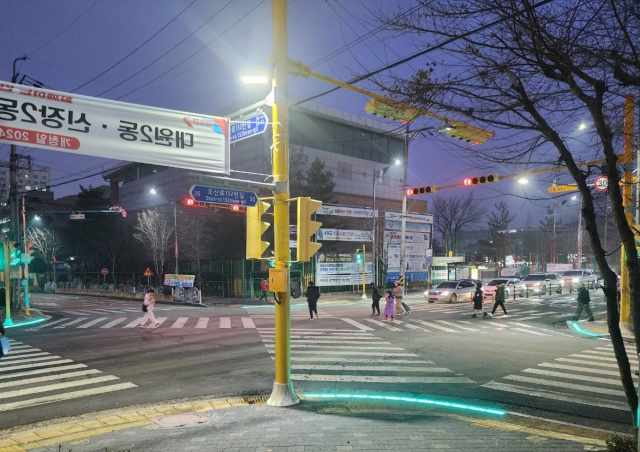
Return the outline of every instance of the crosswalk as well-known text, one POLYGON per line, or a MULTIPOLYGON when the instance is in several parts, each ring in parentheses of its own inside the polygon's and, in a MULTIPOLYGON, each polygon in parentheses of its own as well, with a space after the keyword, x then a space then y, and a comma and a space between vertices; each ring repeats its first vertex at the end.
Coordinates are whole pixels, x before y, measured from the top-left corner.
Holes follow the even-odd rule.
POLYGON ((0 411, 9 411, 29 407, 113 392, 137 387, 134 383, 120 381, 119 377, 112 375, 105 375, 99 370, 90 368, 86 365, 44 351, 11 339, 11 353, 0 360, 0 411))
MULTIPOLYGON (((617 410, 628 411, 629 407, 620 380, 620 376, 612 345, 603 342, 603 345, 564 357, 558 358, 551 362, 543 362, 532 368, 528 368, 517 374, 508 375, 497 381, 491 381, 481 386, 490 389, 509 393, 522 394, 541 399, 548 399, 617 410)), ((638 359, 629 356, 633 374, 638 368, 638 359)))
MULTIPOLYGON (((85 317, 59 319, 29 328, 28 331, 35 331, 49 329, 55 330, 70 329, 107 329, 118 328, 127 329, 138 328, 145 317, 141 316, 136 318, 128 317, 120 317, 115 319, 108 317, 89 318, 85 317)), ((155 316, 161 328, 162 327, 168 327, 171 329, 185 329, 189 328, 202 329, 227 329, 236 328, 255 329, 256 325, 251 317, 218 317, 214 318, 204 317, 181 317, 173 318, 162 316, 155 316)), ((154 327, 153 325, 147 324, 148 327, 154 327)))
MULTIPOLYGON (((438 366, 433 361, 424 359, 418 355, 375 336, 370 332, 346 329, 296 328, 291 330, 291 380, 298 381, 356 383, 374 384, 379 383, 415 384, 474 384, 474 381, 447 368, 438 366)), ((269 353, 275 355, 274 328, 259 328, 258 331, 269 353)))

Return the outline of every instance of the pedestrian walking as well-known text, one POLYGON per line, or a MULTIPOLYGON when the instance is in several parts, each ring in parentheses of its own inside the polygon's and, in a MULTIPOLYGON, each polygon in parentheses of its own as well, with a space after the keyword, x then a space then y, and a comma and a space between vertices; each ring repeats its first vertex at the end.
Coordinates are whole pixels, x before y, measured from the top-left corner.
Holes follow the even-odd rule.
POLYGON ((394 321, 395 310, 395 308, 396 310, 394 297, 391 291, 387 291, 386 294, 386 302, 385 311, 384 309, 385 314, 384 321, 387 321, 389 316, 390 317, 390 321, 394 321))
POLYGON ((494 295, 494 305, 491 314, 492 318, 495 313, 499 305, 503 309, 503 317, 508 317, 506 308, 504 303, 505 301, 505 284, 503 283, 498 285, 494 295))
POLYGON ((585 310, 588 316, 588 321, 594 321, 594 317, 589 305, 590 301, 590 296, 588 290, 582 282, 578 284, 578 291, 577 300, 578 304, 576 312, 571 321, 578 321, 580 315, 583 309, 585 310))
POLYGON ((403 290, 402 286, 399 281, 395 281, 395 286, 393 290, 393 295, 395 299, 395 315, 401 315, 406 313, 406 310, 404 309, 402 301, 403 297, 403 290))
POLYGON ((372 315, 377 315, 379 316, 380 314, 379 302, 382 297, 378 289, 373 282, 370 285, 372 292, 371 296, 372 298, 372 315), (376 313, 377 310, 377 314, 376 313))
POLYGON ((313 315, 315 312, 316 320, 319 316, 317 310, 317 302, 320 297, 319 287, 315 286, 314 281, 310 281, 307 289, 305 295, 307 298, 311 320, 315 319, 313 315))
POLYGON ((483 306, 484 298, 484 294, 481 288, 483 284, 479 283, 476 286, 476 290, 472 297, 474 308, 474 312, 471 318, 476 318, 478 314, 482 313, 484 318, 490 315, 484 310, 483 306))
MULTIPOLYGON (((5 329, 2 320, 0 320, 0 337, 5 337, 5 329)), ((0 347, 0 358, 5 355, 4 354, 3 347, 0 347)))
POLYGON ((260 285, 262 292, 262 296, 258 299, 260 300, 265 299, 265 302, 268 302, 268 297, 267 299, 268 291, 268 283, 266 279, 262 279, 260 285))
POLYGON ((154 290, 150 288, 144 298, 143 305, 143 310, 145 313, 142 323, 140 324, 140 328, 145 328, 147 320, 151 320, 151 325, 155 324, 156 328, 160 326, 158 322, 153 313, 153 309, 156 301, 154 297, 154 290))

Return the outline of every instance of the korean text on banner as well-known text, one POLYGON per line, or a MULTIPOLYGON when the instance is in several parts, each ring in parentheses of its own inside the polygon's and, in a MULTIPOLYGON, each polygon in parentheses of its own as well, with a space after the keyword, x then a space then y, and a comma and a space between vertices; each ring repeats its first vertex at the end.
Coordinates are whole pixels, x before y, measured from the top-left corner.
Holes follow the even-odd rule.
POLYGON ((228 119, 127 103, 19 85, 0 81, 0 141, 33 147, 100 157, 212 172, 230 173, 230 150, 229 137, 230 127, 228 119))

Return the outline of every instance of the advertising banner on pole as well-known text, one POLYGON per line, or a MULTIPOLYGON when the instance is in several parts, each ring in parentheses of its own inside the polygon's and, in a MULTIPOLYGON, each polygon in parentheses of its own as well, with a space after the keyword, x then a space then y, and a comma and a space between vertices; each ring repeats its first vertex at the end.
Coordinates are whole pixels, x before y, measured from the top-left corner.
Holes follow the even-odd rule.
MULTIPOLYGON (((335 206, 328 206, 322 205, 316 212, 316 214, 321 215, 341 216, 363 218, 373 218, 374 211, 371 209, 357 208, 353 207, 335 206)), ((376 211, 376 217, 377 215, 377 209, 376 211)))
MULTIPOLYGON (((324 274, 317 275, 316 282, 316 286, 327 286, 362 285, 362 273, 358 274, 346 275, 324 274)), ((365 283, 372 281, 372 273, 365 274, 365 283)))
POLYGON ((0 142, 99 157, 220 173, 230 174, 230 119, 133 104, 14 84, 0 81, 0 142))
POLYGON ((193 287, 195 278, 195 275, 170 274, 164 274, 164 285, 168 286, 177 287, 193 287))
MULTIPOLYGON (((431 224, 415 223, 405 222, 405 232, 427 233, 431 233, 432 226, 431 224)), ((401 231, 401 221, 387 220, 385 222, 385 229, 388 230, 401 231)))
MULTIPOLYGON (((406 222, 433 224, 433 215, 429 214, 422 214, 406 213, 406 222)), ((385 220, 389 220, 402 221, 402 212, 385 211, 385 220)))
POLYGON ((348 230, 330 229, 320 228, 316 234, 317 241, 338 241, 361 242, 372 242, 372 231, 354 230, 348 230))

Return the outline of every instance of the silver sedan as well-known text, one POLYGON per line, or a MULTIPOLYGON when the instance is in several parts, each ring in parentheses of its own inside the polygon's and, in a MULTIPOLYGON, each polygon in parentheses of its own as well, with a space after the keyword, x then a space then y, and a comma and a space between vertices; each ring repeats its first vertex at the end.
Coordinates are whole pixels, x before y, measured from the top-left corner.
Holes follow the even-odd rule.
POLYGON ((515 292, 516 296, 523 297, 525 296, 526 288, 524 284, 520 280, 516 278, 504 278, 502 279, 496 279, 483 286, 482 288, 484 295, 490 297, 494 297, 497 287, 501 284, 505 284, 505 298, 510 299, 515 292))
POLYGON ((458 301, 471 301, 473 294, 476 290, 476 286, 473 282, 466 280, 461 281, 446 281, 441 283, 435 288, 429 290, 424 293, 425 298, 429 303, 433 303, 436 301, 446 301, 450 303, 454 303, 458 301))

